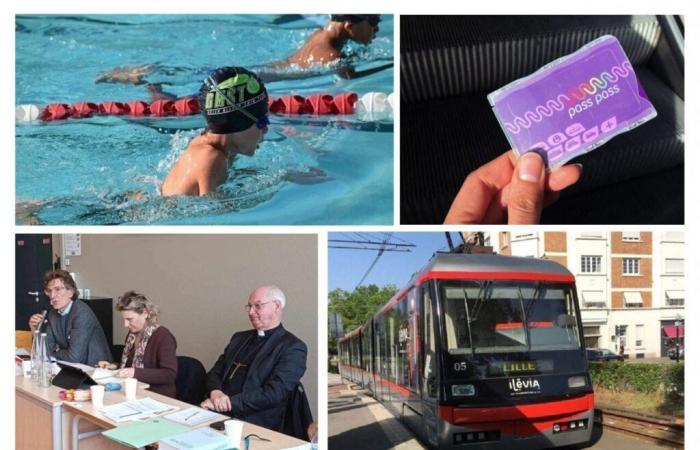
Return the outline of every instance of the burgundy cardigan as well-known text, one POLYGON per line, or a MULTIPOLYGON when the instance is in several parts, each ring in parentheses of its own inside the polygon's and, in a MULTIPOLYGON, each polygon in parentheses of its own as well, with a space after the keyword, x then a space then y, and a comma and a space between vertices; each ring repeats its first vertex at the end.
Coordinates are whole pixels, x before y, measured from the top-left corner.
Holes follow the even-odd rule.
MULTIPOLYGON (((149 390, 172 398, 176 398, 176 387, 175 382, 177 374, 177 365, 176 350, 177 344, 174 336, 167 328, 160 326, 152 335, 145 350, 143 360, 144 368, 135 368, 135 373, 134 377, 140 381, 150 385, 149 390)), ((127 360, 126 367, 132 367, 134 350, 133 347, 127 360)))

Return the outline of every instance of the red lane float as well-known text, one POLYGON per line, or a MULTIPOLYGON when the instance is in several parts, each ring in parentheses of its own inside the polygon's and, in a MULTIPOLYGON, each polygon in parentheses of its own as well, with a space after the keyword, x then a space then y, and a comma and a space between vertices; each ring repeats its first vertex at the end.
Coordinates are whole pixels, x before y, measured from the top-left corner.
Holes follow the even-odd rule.
MULTIPOLYGON (((126 102, 106 101, 100 103, 86 102, 77 102, 71 105, 63 103, 54 103, 46 105, 43 109, 37 105, 17 105, 16 110, 16 121, 21 122, 28 122, 39 119, 45 121, 64 120, 70 118, 86 118, 95 115, 125 115, 137 117, 153 116, 158 117, 195 115, 200 112, 198 100, 194 97, 184 97, 174 101, 161 99, 150 103, 138 100, 126 102)), ((306 97, 299 95, 286 95, 275 98, 269 97, 268 101, 269 111, 274 114, 287 115, 342 115, 374 113, 386 110, 393 113, 393 96, 380 93, 368 93, 359 98, 355 92, 344 92, 334 96, 327 93, 317 93, 306 97)))

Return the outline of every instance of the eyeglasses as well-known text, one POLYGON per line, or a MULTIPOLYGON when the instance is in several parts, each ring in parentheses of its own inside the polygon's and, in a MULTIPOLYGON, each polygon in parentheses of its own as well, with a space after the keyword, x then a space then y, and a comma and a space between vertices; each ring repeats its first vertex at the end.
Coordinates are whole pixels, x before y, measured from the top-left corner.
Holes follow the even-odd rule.
POLYGON ((44 293, 45 293, 46 296, 50 296, 53 293, 57 294, 61 292, 62 291, 68 289, 64 286, 59 286, 61 287, 57 287, 50 289, 45 289, 44 293))
POLYGON ((268 114, 264 114, 264 115, 260 117, 256 117, 248 111, 236 105, 234 101, 221 90, 218 87, 216 83, 210 75, 206 81, 206 82, 210 88, 211 88, 215 91, 227 101, 232 106, 234 110, 239 112, 254 122, 257 128, 262 130, 267 127, 270 123, 269 119, 268 114))
POLYGON ((269 303, 271 303, 271 301, 267 301, 269 302, 263 302, 252 305, 249 304, 245 305, 245 309, 248 313, 253 307, 256 311, 261 311, 263 308, 263 306, 269 303))

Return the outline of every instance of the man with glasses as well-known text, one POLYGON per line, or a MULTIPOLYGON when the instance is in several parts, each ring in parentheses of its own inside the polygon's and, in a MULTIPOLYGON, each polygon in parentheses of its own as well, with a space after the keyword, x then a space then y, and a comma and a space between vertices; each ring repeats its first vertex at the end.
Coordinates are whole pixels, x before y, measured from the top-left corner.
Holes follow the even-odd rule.
POLYGON ((161 194, 165 196, 183 195, 196 196, 206 195, 215 190, 226 181, 229 161, 233 161, 237 155, 252 156, 266 133, 268 124, 268 96, 264 85, 257 75, 241 67, 223 67, 212 72, 203 83, 199 93, 199 104, 207 124, 207 128, 202 134, 191 141, 188 147, 175 164, 165 179, 161 188, 161 194))
POLYGON ((110 347, 103 330, 91 308, 86 304, 78 299, 78 291, 75 283, 69 272, 62 270, 54 270, 46 273, 43 280, 44 289, 53 309, 45 317, 41 314, 33 314, 29 320, 29 325, 33 332, 38 328, 47 334, 47 346, 50 356, 63 361, 86 364, 93 367, 100 360, 111 361, 112 357, 110 347))
POLYGON ((277 286, 262 286, 252 292, 245 307, 249 319, 254 329, 235 333, 224 351, 206 377, 208 397, 200 406, 270 429, 281 430, 288 398, 300 382, 306 368, 307 345, 281 326, 282 314, 286 301, 284 293, 277 286))

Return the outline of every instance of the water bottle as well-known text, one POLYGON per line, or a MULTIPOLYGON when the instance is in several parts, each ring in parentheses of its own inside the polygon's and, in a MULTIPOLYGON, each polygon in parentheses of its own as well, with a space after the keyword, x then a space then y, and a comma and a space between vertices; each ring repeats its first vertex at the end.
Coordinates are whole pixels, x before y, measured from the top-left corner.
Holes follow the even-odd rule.
POLYGON ((46 341, 47 337, 46 333, 42 333, 40 339, 39 343, 40 367, 39 386, 45 388, 51 386, 52 372, 52 366, 48 350, 46 341))
POLYGON ((39 331, 38 329, 33 332, 32 342, 31 357, 31 379, 32 383, 37 384, 39 383, 40 365, 39 351, 40 337, 39 331))

